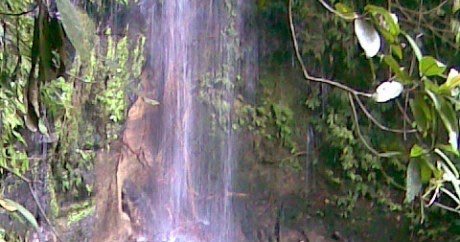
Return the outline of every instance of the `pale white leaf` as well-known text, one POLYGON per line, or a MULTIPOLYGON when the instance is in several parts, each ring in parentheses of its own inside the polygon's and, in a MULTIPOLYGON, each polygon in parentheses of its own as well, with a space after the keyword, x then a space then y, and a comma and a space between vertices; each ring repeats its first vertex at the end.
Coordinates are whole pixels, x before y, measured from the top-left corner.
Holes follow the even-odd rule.
POLYGON ((458 151, 458 135, 455 131, 451 131, 450 133, 449 131, 449 144, 451 145, 452 149, 456 151, 457 149, 458 151))
POLYGON ((408 165, 407 169, 406 180, 406 194, 405 201, 406 203, 410 203, 414 201, 415 197, 418 195, 421 190, 422 186, 420 170, 419 164, 415 160, 411 160, 408 165))
POLYGON ((452 68, 451 68, 448 74, 447 78, 447 82, 451 81, 453 79, 459 75, 459 73, 456 69, 452 68))
POLYGON ((376 91, 373 95, 374 99, 378 102, 386 102, 399 96, 403 90, 403 86, 400 82, 394 81, 387 81, 382 83, 377 87, 376 91))
POLYGON ((356 19, 354 22, 355 29, 355 33, 358 39, 358 41, 360 45, 364 50, 367 57, 369 58, 373 57, 377 54, 380 49, 381 43, 380 37, 378 33, 374 27, 369 23, 364 20, 360 19, 356 19))

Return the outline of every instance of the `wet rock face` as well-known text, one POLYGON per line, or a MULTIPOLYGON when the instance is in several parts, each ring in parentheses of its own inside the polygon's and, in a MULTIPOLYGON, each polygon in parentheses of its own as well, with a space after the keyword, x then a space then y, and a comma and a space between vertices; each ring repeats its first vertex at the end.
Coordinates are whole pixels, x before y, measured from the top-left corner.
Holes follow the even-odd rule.
POLYGON ((149 235, 148 233, 153 234, 148 227, 156 216, 153 212, 154 211, 151 206, 151 202, 149 199, 147 194, 132 181, 128 179, 124 181, 122 191, 122 212, 126 214, 130 221, 133 232, 133 236, 131 237, 136 237, 140 239, 149 235))

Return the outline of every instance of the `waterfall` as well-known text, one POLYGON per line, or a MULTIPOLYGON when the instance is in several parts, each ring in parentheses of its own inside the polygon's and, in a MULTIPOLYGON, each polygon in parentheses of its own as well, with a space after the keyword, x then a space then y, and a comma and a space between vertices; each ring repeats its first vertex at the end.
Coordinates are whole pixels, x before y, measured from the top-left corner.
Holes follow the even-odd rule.
POLYGON ((146 0, 150 4, 142 3, 150 8, 142 11, 148 15, 149 30, 148 41, 148 66, 153 74, 143 90, 154 94, 160 103, 159 108, 148 117, 151 132, 149 144, 150 163, 153 172, 151 180, 151 206, 153 211, 147 233, 156 241, 186 242, 211 241, 241 241, 236 233, 235 212, 232 201, 233 193, 233 172, 236 166, 237 157, 236 136, 232 130, 232 111, 233 101, 238 91, 236 82, 242 80, 246 82, 242 92, 249 93, 254 89, 253 81, 257 75, 255 62, 254 33, 243 33, 249 30, 246 22, 252 7, 250 1, 212 0, 146 0))

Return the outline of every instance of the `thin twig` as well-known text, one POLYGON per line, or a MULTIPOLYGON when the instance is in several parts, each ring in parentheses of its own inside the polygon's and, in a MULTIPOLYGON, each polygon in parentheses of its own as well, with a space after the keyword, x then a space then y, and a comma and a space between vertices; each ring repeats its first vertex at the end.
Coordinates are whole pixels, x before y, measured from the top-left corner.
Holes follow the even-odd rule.
POLYGON ((361 109, 371 121, 381 129, 385 131, 397 133, 414 133, 418 131, 415 129, 406 130, 404 129, 395 129, 387 127, 380 123, 367 109, 361 101, 358 96, 354 96, 354 97, 361 109))
POLYGON ((293 22, 292 9, 292 0, 289 0, 288 11, 288 15, 292 41, 293 41, 294 48, 297 59, 300 65, 305 79, 312 81, 321 83, 325 83, 339 88, 348 92, 349 97, 351 106, 353 111, 353 116, 356 128, 358 135, 365 146, 372 153, 377 156, 382 157, 389 157, 401 154, 398 152, 389 152, 381 153, 376 150, 369 145, 361 133, 359 126, 358 120, 358 116, 356 110, 353 100, 353 96, 359 96, 372 97, 373 94, 361 92, 340 83, 327 79, 310 76, 306 68, 299 50, 295 29, 293 22))
POLYGON ((288 11, 289 17, 289 23, 291 32, 291 36, 293 43, 296 56, 297 59, 300 65, 305 79, 316 82, 330 84, 328 85, 334 86, 341 89, 353 94, 356 95, 368 97, 372 97, 372 94, 368 93, 361 92, 354 89, 338 82, 323 78, 315 77, 310 75, 306 69, 305 65, 302 59, 302 57, 300 53, 296 36, 295 28, 293 23, 292 8, 292 0, 289 0, 289 7, 288 11))
POLYGON ((383 166, 381 166, 379 171, 380 171, 389 184, 394 186, 396 188, 402 191, 406 191, 406 188, 402 185, 398 183, 391 177, 387 174, 383 166))
MULTIPOLYGON (((433 205, 446 210, 452 212, 460 214, 460 211, 446 205, 442 204, 438 202, 433 202, 432 205, 433 205)), ((422 200, 425 202, 430 202, 430 199, 422 197, 422 200)), ((425 204, 424 203, 425 207, 430 207, 431 205, 429 206, 425 204)))
POLYGON ((418 28, 423 27, 430 31, 430 32, 452 48, 459 51, 460 47, 458 45, 447 38, 444 37, 441 32, 450 34, 454 37, 453 33, 447 30, 439 29, 433 26, 432 23, 427 20, 423 20, 423 25, 420 24, 416 21, 412 20, 413 17, 409 14, 403 11, 401 11, 405 18, 400 18, 400 21, 406 23, 415 27, 415 29, 420 29, 418 28))
POLYGON ((410 12, 414 14, 420 14, 425 15, 429 14, 434 13, 440 9, 447 3, 450 1, 446 0, 440 3, 440 4, 433 8, 428 10, 423 11, 422 12, 420 7, 419 10, 420 11, 413 10, 402 6, 399 0, 396 0, 396 3, 398 3, 392 6, 394 6, 402 11, 405 11, 410 12))
POLYGON ((0 165, 1 168, 4 169, 9 172, 16 176, 28 184, 29 190, 41 214, 58 240, 62 242, 64 242, 56 230, 47 216, 43 208, 40 203, 38 198, 32 186, 32 184, 31 180, 19 174, 12 169, 6 166, 2 165, 0 165))
POLYGON ((281 159, 281 161, 289 160, 295 157, 306 155, 308 155, 308 152, 306 151, 302 151, 289 155, 291 156, 284 157, 286 158, 281 159))
POLYGON ((367 149, 373 154, 379 157, 390 157, 401 154, 399 153, 401 152, 387 152, 381 153, 374 149, 366 140, 362 134, 359 126, 358 117, 355 105, 353 99, 353 97, 351 93, 348 93, 348 95, 350 103, 352 110, 354 125, 355 123, 357 133, 360 139, 367 149))
POLYGON ((1 168, 7 171, 16 176, 22 180, 27 183, 30 183, 30 179, 27 178, 16 172, 12 169, 5 165, 0 164, 0 168, 1 168))
POLYGON ((50 220, 47 216, 42 206, 41 205, 39 200, 32 186, 32 184, 33 183, 29 182, 28 183, 29 190, 41 214, 45 220, 46 222, 50 227, 50 228, 60 242, 64 242, 52 224, 50 220))
POLYGON ((0 15, 11 16, 20 16, 33 12, 38 6, 38 4, 35 4, 31 9, 23 12, 17 13, 12 13, 0 12, 0 15))
POLYGON ((412 124, 413 122, 407 114, 401 104, 396 100, 396 103, 398 108, 403 115, 404 121, 405 119, 407 123, 412 124))

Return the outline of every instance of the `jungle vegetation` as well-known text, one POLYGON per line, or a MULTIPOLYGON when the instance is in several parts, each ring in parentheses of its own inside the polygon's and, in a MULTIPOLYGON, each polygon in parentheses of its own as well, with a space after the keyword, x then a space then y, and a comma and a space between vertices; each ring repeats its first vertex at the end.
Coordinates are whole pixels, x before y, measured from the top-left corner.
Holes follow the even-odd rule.
MULTIPOLYGON (((278 41, 269 44, 260 42, 266 57, 259 65, 281 67, 287 63, 295 66, 306 91, 300 94, 304 101, 300 109, 276 104, 268 93, 279 87, 267 81, 257 103, 242 103, 236 111, 237 121, 233 126, 279 141, 292 156, 275 164, 301 170, 296 157, 302 154, 302 143, 294 137, 297 126, 307 126, 313 129, 318 140, 317 149, 323 174, 340 188, 340 192, 329 199, 342 211, 341 216, 346 220, 360 199, 371 200, 396 216, 402 216, 410 221, 413 241, 454 241, 459 239, 460 215, 460 155, 458 151, 460 95, 460 1, 343 0, 339 1, 311 0, 259 0, 256 7, 261 21, 269 25, 264 34, 278 41), (393 85, 381 92, 383 83, 398 83, 396 90, 393 85), (308 113, 308 119, 300 119, 301 113, 308 113)), ((98 149, 117 139, 132 97, 138 95, 136 83, 140 76, 144 58, 145 38, 141 20, 129 21, 126 16, 139 5, 137 0, 80 0, 75 4, 68 0, 5 0, 0 3, 0 212, 17 218, 27 228, 38 229, 40 223, 50 223, 67 211, 60 206, 66 201, 84 201, 92 197, 94 158, 98 149), (25 203, 9 190, 23 186, 21 191, 33 194, 34 200, 25 203)), ((8 230, 0 225, 0 241, 22 240, 25 234, 20 230, 8 230)), ((155 100, 146 100, 156 105, 155 100)))

